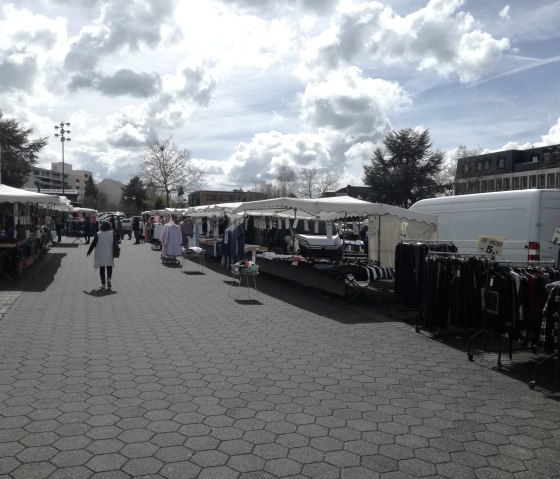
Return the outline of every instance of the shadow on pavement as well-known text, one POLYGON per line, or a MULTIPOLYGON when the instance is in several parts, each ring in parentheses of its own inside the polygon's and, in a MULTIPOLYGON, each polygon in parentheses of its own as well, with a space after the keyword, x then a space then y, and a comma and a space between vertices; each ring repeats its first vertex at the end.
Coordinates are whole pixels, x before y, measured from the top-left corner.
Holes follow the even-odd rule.
POLYGON ((235 299, 234 301, 239 304, 242 305, 263 305, 263 303, 255 299, 235 299))
MULTIPOLYGON (((297 307, 345 324, 353 324, 371 322, 383 322, 396 321, 382 313, 387 309, 387 305, 377 305, 370 301, 356 301, 350 304, 346 304, 343 298, 324 293, 319 290, 303 286, 269 275, 261 274, 256 279, 258 292, 275 298, 297 307)), ((226 277, 223 282, 231 287, 233 279, 227 268, 209 258, 206 262, 207 268, 226 277)))
POLYGON ((78 242, 74 243, 56 243, 56 244, 51 247, 57 249, 64 248, 77 248, 83 243, 79 243, 78 242))
POLYGON ((117 293, 115 290, 111 289, 94 289, 90 291, 82 291, 86 294, 90 296, 97 297, 104 297, 112 295, 117 293))
POLYGON ((12 289, 19 289, 31 292, 42 292, 46 290, 53 281, 55 276, 61 265, 62 259, 68 253, 62 252, 51 251, 45 254, 41 257, 32 265, 28 269, 24 270, 22 278, 10 282, 10 288, 2 288, 7 290, 12 289))

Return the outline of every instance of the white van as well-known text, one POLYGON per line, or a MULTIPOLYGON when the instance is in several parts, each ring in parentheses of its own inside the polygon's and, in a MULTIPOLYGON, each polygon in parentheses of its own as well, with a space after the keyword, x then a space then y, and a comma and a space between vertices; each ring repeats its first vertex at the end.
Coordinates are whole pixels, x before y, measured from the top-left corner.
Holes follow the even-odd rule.
POLYGON ((500 236, 505 238, 502 254, 499 259, 519 261, 557 261, 559 246, 552 243, 555 229, 560 227, 560 190, 548 190, 532 189, 431 198, 419 201, 411 206, 411 210, 433 214, 438 217, 438 240, 452 240, 457 247, 460 253, 478 253, 477 247, 479 236, 500 236))

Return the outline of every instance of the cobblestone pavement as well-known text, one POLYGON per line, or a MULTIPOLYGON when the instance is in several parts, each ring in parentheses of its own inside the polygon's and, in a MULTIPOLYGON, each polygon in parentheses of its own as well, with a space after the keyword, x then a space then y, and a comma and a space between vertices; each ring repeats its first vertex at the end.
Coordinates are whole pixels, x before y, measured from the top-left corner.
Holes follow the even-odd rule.
POLYGON ((528 388, 525 383, 481 364, 467 361, 464 352, 414 332, 414 327, 381 315, 378 307, 346 306, 339 300, 261 277, 257 281, 264 290, 256 301, 237 301, 230 297, 228 278, 216 267, 199 274, 197 263, 187 262, 186 271, 160 264, 159 253, 125 240, 113 277, 113 291, 100 293, 98 275, 84 245, 63 245, 52 248, 31 278, 20 282, 21 293, 6 291, 0 298, 15 294, 0 323, 0 478, 181 478, 304 478, 385 479, 417 477, 534 479, 560 477, 560 405, 557 395, 528 388))

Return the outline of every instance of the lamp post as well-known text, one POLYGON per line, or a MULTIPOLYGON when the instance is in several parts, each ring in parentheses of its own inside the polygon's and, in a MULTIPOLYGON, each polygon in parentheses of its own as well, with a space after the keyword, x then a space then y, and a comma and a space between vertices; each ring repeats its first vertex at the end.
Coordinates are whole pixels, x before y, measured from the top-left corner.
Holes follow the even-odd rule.
POLYGON ((66 122, 60 122, 59 125, 55 125, 54 127, 57 132, 54 136, 60 138, 62 150, 62 195, 65 196, 65 190, 64 169, 64 143, 72 140, 67 135, 71 133, 66 127, 70 126, 70 123, 66 122))

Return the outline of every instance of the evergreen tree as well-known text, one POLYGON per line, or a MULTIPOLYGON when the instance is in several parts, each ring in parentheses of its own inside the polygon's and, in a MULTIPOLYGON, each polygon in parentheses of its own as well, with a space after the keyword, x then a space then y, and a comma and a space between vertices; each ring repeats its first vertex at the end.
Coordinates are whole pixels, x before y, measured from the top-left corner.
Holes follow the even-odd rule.
POLYGON ((38 154, 46 145, 48 141, 46 137, 33 140, 28 137, 33 133, 33 129, 25 129, 20 123, 13 119, 4 118, 0 110, 0 162, 2 183, 13 187, 20 188, 24 185, 31 171, 32 166, 36 163, 38 154))
POLYGON ((445 155, 439 150, 431 150, 432 146, 428 130, 421 130, 409 128, 389 132, 384 139, 384 148, 376 148, 371 159, 371 165, 364 165, 364 183, 373 189, 373 201, 407 208, 417 201, 422 199, 436 196, 445 192, 446 187, 441 180, 441 172, 445 155))
POLYGON ((127 185, 122 188, 123 192, 122 193, 121 200, 127 211, 141 212, 146 209, 147 199, 148 196, 146 187, 138 174, 132 178, 127 185))

